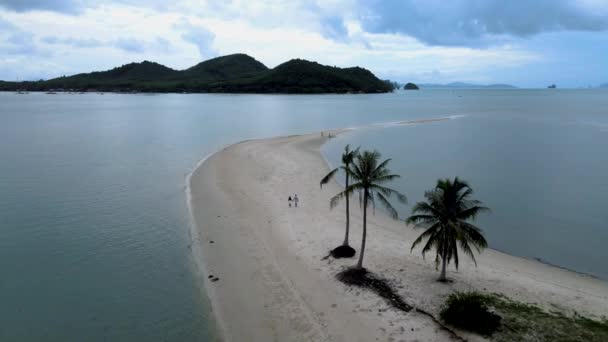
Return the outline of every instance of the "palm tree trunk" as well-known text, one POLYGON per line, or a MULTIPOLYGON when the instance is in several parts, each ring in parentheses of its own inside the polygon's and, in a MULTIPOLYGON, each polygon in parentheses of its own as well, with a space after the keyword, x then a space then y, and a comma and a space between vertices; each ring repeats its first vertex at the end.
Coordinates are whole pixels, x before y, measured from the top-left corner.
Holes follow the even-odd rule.
POLYGON ((365 249, 366 241, 366 233, 367 233, 366 229, 367 205, 368 197, 368 193, 367 189, 364 189, 363 206, 363 229, 362 240, 359 259, 357 264, 357 268, 363 268, 362 264, 363 264, 364 253, 365 249))
MULTIPOLYGON (((346 221, 345 238, 343 244, 343 245, 348 246, 349 244, 349 195, 347 195, 346 198, 346 221)), ((346 186, 344 187, 348 188, 349 184, 349 176, 347 172, 345 182, 346 186)))
POLYGON ((442 268, 439 280, 443 282, 444 282, 448 279, 446 277, 447 259, 447 255, 446 246, 443 247, 442 258, 442 268))

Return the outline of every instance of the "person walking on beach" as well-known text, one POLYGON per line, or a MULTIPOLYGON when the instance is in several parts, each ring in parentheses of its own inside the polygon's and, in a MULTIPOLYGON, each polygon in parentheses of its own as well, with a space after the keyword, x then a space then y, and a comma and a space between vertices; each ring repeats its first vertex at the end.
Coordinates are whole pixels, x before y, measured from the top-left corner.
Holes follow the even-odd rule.
POLYGON ((297 194, 295 194, 293 200, 296 208, 297 207, 298 207, 299 198, 298 198, 297 194))
MULTIPOLYGON (((290 196, 288 198, 288 202, 290 208, 292 205, 292 197, 290 196)), ((297 204, 296 205, 297 207, 297 204)))

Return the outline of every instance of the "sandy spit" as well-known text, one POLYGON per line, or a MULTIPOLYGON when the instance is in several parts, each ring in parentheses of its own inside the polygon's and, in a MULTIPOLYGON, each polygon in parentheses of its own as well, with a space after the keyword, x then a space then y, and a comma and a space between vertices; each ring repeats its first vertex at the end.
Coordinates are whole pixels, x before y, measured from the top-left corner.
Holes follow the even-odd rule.
MULTIPOLYGON (((329 198, 341 189, 336 182, 320 189, 319 180, 330 170, 319 150, 325 139, 315 134, 248 141, 232 145, 210 156, 196 168, 189 178, 189 203, 194 221, 193 230, 194 255, 201 268, 216 319, 225 341, 449 341, 453 338, 429 318, 415 312, 405 313, 393 309, 373 293, 347 287, 335 280, 334 275, 345 266, 353 265, 357 260, 322 260, 329 250, 341 243, 344 231, 344 209, 341 205, 330 211, 329 198), (301 202, 298 208, 288 207, 287 197, 297 193, 301 202)), ((368 242, 365 265, 368 269, 390 280, 408 303, 437 315, 441 305, 449 293, 458 290, 477 290, 502 293, 514 299, 537 304, 547 309, 559 308, 597 317, 608 314, 608 282, 489 249, 477 257, 478 266, 463 258, 458 273, 451 267, 448 275, 455 281, 448 285, 436 282, 437 274, 432 256, 425 261, 416 250, 411 254, 409 248, 420 232, 377 211, 368 222, 368 242)), ((351 207, 351 245, 358 249, 360 241, 361 217, 358 206, 351 207)), ((458 331, 463 338, 473 341, 484 338, 458 331)), ((406 122, 410 124, 420 124, 424 122, 406 122)))

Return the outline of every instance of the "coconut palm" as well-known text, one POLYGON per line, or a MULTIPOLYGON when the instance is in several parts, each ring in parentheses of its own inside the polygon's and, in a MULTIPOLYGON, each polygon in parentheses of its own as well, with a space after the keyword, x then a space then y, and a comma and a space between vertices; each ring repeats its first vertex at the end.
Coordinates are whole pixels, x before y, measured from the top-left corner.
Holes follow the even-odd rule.
MULTIPOLYGON (((346 170, 349 170, 352 163, 359 152, 359 147, 354 150, 350 150, 350 146, 346 145, 343 152, 341 160, 342 160, 342 165, 334 169, 327 174, 320 182, 321 189, 324 184, 327 184, 341 169, 345 174, 345 188, 349 188, 349 183, 350 173, 346 170)), ((349 246, 349 196, 346 196, 346 224, 344 242, 343 240, 342 246, 349 246)), ((354 256, 354 250, 352 250, 353 254, 354 256)))
POLYGON ((435 189, 425 192, 426 201, 419 202, 413 207, 412 214, 405 222, 424 226, 428 228, 412 243, 411 251, 426 238, 429 238, 422 250, 423 256, 434 247, 436 251, 436 266, 438 266, 441 258, 442 266, 439 281, 446 281, 446 267, 453 258, 457 270, 459 261, 457 244, 463 252, 471 257, 476 264, 471 245, 479 252, 488 245, 481 231, 483 230, 466 221, 473 220, 479 213, 489 210, 480 201, 469 198, 474 192, 467 182, 456 177, 452 182, 450 179, 438 180, 435 189))
POLYGON ((387 166, 391 159, 380 162, 381 154, 376 151, 364 151, 357 155, 350 168, 345 170, 355 182, 333 197, 329 203, 332 208, 336 206, 342 198, 346 198, 355 192, 359 192, 362 197, 363 219, 363 230, 361 246, 358 262, 356 268, 362 269, 366 242, 367 230, 367 209, 369 205, 374 203, 375 199, 387 209, 389 215, 395 219, 399 218, 397 212, 387 199, 394 194, 400 202, 406 203, 406 196, 393 189, 384 186, 385 183, 400 177, 399 175, 391 174, 387 166))

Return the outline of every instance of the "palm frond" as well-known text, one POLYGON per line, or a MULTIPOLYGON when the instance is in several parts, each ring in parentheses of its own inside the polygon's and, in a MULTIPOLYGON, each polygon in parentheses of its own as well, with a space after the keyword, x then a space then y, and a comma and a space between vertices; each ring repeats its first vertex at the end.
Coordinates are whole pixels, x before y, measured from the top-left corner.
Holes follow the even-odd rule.
POLYGON ((460 222, 459 224, 464 236, 463 240, 470 242, 476 247, 479 252, 483 248, 487 248, 488 244, 485 238, 482 233, 481 229, 470 223, 464 222, 460 222))
POLYGON ((376 191, 380 192, 386 196, 391 197, 389 196, 395 195, 399 202, 403 203, 407 203, 407 197, 403 194, 398 191, 397 190, 386 187, 379 185, 375 184, 370 187, 370 188, 376 191))
POLYGON ((335 205, 336 207, 340 201, 341 200, 347 196, 349 196, 354 192, 362 188, 360 183, 356 183, 351 185, 344 190, 334 196, 330 199, 330 208, 334 209, 335 205))
POLYGON ((424 238, 433 236, 437 231, 440 226, 440 224, 438 223, 428 228, 412 243, 411 250, 412 250, 420 243, 421 243, 424 238))
POLYGON ((482 206, 474 206, 469 208, 468 208, 461 211, 456 214, 457 218, 461 219, 462 220, 473 219, 480 213, 484 212, 489 211, 489 208, 482 206))
POLYGON ((387 164, 393 159, 391 159, 390 158, 385 160, 379 164, 372 170, 371 175, 373 176, 377 175, 382 172, 387 170, 386 168, 387 164))
POLYGON ((432 225, 438 222, 439 222, 435 216, 431 215, 410 215, 405 221, 406 224, 411 224, 415 226, 421 226, 423 227, 428 225, 432 225))
POLYGON ((379 201, 385 208, 393 219, 398 219, 398 214, 396 210, 384 196, 381 192, 376 192, 376 196, 379 201))
POLYGON ((417 202, 414 206, 412 210, 412 213, 421 213, 426 214, 433 215, 439 218, 443 215, 442 212, 432 205, 426 202, 417 202))
POLYGON ((323 185, 328 183, 331 180, 331 178, 332 180, 339 170, 339 168, 335 168, 335 169, 331 171, 325 176, 321 179, 320 184, 321 189, 323 185))
POLYGON ((461 248, 463 252, 469 256, 473 261, 475 265, 476 267, 477 265, 476 260, 473 252, 470 247, 466 241, 467 240, 461 240, 460 245, 461 248))

